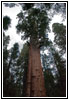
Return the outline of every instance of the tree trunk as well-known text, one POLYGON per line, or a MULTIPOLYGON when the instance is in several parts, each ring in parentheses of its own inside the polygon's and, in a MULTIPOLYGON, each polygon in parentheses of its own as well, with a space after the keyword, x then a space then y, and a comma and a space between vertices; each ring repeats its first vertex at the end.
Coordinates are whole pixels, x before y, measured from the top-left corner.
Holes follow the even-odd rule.
POLYGON ((40 55, 40 49, 33 46, 31 45, 33 44, 30 44, 29 53, 29 62, 27 76, 26 89, 26 96, 29 97, 46 97, 46 92, 44 82, 44 78, 41 64, 40 55))

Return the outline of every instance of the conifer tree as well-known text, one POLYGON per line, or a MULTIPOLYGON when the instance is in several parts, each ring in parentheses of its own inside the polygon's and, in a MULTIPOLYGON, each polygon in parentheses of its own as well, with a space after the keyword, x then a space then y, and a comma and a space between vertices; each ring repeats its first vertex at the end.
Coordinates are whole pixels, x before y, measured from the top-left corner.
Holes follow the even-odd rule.
POLYGON ((3 19, 3 94, 5 97, 8 93, 8 83, 9 73, 8 62, 9 50, 8 52, 7 47, 9 43, 10 37, 5 34, 5 31, 8 30, 10 23, 11 25, 11 20, 8 16, 4 16, 3 19))
POLYGON ((46 35, 47 31, 48 33, 49 27, 49 23, 50 19, 48 17, 46 12, 42 10, 35 8, 33 8, 29 10, 28 15, 27 17, 23 15, 22 11, 20 14, 18 14, 19 19, 18 24, 16 27, 17 27, 18 32, 24 32, 24 34, 23 39, 30 38, 29 43, 29 62, 27 75, 26 90, 26 96, 46 96, 45 88, 44 83, 44 78, 42 69, 41 65, 40 56, 40 46, 45 43, 46 43, 47 40, 46 35))

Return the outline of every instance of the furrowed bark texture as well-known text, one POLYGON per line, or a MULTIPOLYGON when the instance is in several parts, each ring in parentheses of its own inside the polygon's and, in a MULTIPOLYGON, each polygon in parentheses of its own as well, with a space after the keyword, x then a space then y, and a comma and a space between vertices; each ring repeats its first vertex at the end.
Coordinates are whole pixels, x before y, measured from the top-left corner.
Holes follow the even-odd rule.
POLYGON ((27 77, 26 90, 26 96, 29 97, 46 97, 46 92, 44 82, 44 78, 41 64, 40 55, 40 50, 38 48, 34 47, 31 45, 30 44, 29 53, 29 63, 27 77))

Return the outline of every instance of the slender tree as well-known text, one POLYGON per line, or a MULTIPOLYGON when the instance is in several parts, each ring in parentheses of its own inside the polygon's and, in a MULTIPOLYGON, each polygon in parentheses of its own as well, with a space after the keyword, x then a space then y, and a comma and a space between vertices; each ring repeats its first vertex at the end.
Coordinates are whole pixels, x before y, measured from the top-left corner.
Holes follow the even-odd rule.
POLYGON ((60 93, 59 91, 59 96, 66 96, 66 61, 64 57, 63 59, 63 56, 66 52, 66 26, 62 24, 56 23, 54 23, 53 26, 53 31, 55 35, 54 41, 56 45, 60 48, 59 52, 56 52, 53 54, 54 56, 55 63, 58 70, 59 75, 58 78, 58 82, 57 87, 61 89, 59 90, 63 92, 60 93))
POLYGON ((8 62, 9 50, 8 52, 7 48, 9 41, 9 36, 6 36, 4 32, 3 35, 3 95, 6 96, 7 95, 7 91, 5 90, 8 90, 8 83, 9 73, 8 62))
POLYGON ((56 95, 59 95, 61 97, 65 97, 66 95, 66 70, 65 65, 66 67, 65 63, 65 60, 63 59, 62 58, 58 53, 59 52, 55 52, 54 54, 54 58, 55 62, 58 72, 57 83, 57 87, 56 85, 57 89, 58 90, 59 90, 58 94, 56 95), (63 92, 60 92, 61 91, 63 92))
POLYGON ((20 95, 20 91, 18 91, 19 86, 18 88, 18 82, 19 74, 18 73, 20 69, 19 68, 17 65, 17 61, 19 57, 19 47, 18 43, 15 43, 11 49, 9 51, 10 55, 9 56, 9 61, 8 66, 10 74, 9 75, 9 87, 8 85, 9 89, 8 96, 12 96, 10 97, 20 95), (10 92, 10 90, 11 90, 11 91, 10 92))
POLYGON ((8 88, 8 83, 9 73, 8 62, 9 50, 7 50, 7 47, 9 43, 10 37, 6 35, 5 36, 5 31, 8 30, 10 23, 11 25, 11 20, 8 16, 4 16, 3 19, 3 95, 5 96, 9 93, 7 92, 8 88))
POLYGON ((26 89, 26 80, 27 76, 28 64, 28 57, 29 53, 28 55, 29 51, 29 48, 26 42, 23 46, 23 47, 20 54, 19 58, 17 62, 17 65, 20 66, 21 70, 21 78, 20 79, 22 84, 21 88, 22 86, 21 91, 22 89, 22 94, 21 95, 22 97, 26 95, 25 93, 26 89))

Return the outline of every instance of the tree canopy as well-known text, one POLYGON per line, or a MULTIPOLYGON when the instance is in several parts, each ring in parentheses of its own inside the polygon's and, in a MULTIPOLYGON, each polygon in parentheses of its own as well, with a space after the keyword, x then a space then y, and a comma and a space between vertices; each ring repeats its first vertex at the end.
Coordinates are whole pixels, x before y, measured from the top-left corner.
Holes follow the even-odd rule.
POLYGON ((3 19, 3 28, 4 30, 8 30, 9 25, 11 24, 11 20, 8 16, 4 16, 3 19))
POLYGON ((24 39, 29 38, 34 40, 32 41, 34 44, 35 38, 37 43, 35 44, 37 45, 39 43, 43 42, 44 44, 46 40, 47 42, 48 40, 46 36, 46 32, 47 34, 50 29, 49 28, 49 22, 50 20, 47 15, 46 11, 41 11, 41 10, 36 8, 32 8, 28 13, 27 17, 26 15, 25 17, 21 11, 18 15, 17 15, 19 19, 18 24, 16 27, 17 28, 17 32, 19 32, 23 33, 24 31, 24 35, 21 37, 24 39))
POLYGON ((66 52, 66 26, 62 24, 56 23, 54 23, 52 27, 53 29, 54 34, 55 33, 54 43, 55 41, 56 45, 58 45, 61 50, 61 52, 62 54, 66 52))

